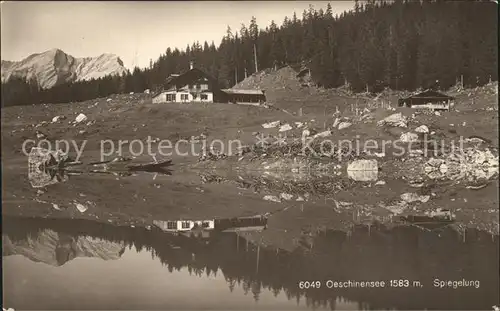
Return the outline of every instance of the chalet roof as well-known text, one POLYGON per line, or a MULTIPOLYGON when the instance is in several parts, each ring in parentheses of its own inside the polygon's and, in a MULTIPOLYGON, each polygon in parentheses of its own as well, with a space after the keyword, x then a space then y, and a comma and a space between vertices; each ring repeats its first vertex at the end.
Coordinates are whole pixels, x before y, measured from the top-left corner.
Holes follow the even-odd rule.
POLYGON ((238 232, 257 231, 262 231, 266 229, 268 227, 265 225, 254 225, 256 226, 251 226, 239 227, 229 228, 222 231, 223 232, 238 232))
POLYGON ((231 94, 246 95, 264 95, 264 91, 262 90, 257 90, 239 89, 223 89, 221 91, 227 94, 231 94))
POLYGON ((427 90, 422 92, 411 96, 406 99, 440 99, 445 100, 454 99, 454 97, 449 96, 445 94, 435 91, 431 90, 427 90))
POLYGON ((196 80, 203 77, 208 79, 211 84, 218 85, 218 83, 216 79, 208 74, 197 68, 192 69, 187 71, 180 74, 173 74, 166 79, 164 87, 168 89, 174 86, 182 86, 188 84, 192 81, 196 80))

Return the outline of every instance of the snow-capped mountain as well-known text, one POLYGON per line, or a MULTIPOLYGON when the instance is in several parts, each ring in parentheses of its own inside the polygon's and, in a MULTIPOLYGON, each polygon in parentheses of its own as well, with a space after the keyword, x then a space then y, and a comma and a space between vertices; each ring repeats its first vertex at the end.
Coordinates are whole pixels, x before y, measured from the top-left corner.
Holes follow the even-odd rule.
POLYGON ((39 86, 46 89, 65 82, 71 82, 101 78, 110 75, 120 75, 125 74, 126 70, 121 59, 117 56, 113 54, 103 54, 97 57, 76 58, 66 53, 59 49, 53 49, 45 52, 31 55, 20 61, 1 61, 1 81, 5 82, 13 76, 22 77, 26 79, 34 79, 38 82, 39 86))
POLYGON ((26 257, 35 262, 42 262, 49 265, 56 266, 60 266, 73 259, 79 257, 88 257, 99 258, 103 260, 114 260, 119 259, 126 249, 124 243, 115 243, 95 238, 80 236, 82 237, 73 237, 58 233, 52 230, 46 229, 35 236, 19 241, 12 240, 6 235, 2 235, 2 256, 17 255, 21 255, 26 257))

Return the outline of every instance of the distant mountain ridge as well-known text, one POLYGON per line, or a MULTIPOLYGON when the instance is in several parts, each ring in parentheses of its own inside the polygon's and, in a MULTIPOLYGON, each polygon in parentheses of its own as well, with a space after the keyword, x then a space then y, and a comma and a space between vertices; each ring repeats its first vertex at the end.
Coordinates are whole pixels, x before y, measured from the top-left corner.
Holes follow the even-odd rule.
POLYGON ((33 54, 20 61, 1 61, 1 81, 5 82, 14 76, 30 80, 35 79, 41 88, 46 89, 67 82, 72 82, 102 78, 109 75, 122 75, 127 71, 119 57, 113 54, 105 54, 95 57, 76 58, 56 48, 42 53, 33 54))
POLYGON ((11 240, 7 235, 2 235, 2 256, 17 255, 21 255, 35 262, 42 262, 49 265, 56 266, 62 266, 67 262, 78 257, 99 258, 103 260, 116 260, 120 258, 126 249, 124 243, 116 243, 89 237, 80 237, 74 238, 48 229, 41 232, 36 236, 20 241, 11 240))

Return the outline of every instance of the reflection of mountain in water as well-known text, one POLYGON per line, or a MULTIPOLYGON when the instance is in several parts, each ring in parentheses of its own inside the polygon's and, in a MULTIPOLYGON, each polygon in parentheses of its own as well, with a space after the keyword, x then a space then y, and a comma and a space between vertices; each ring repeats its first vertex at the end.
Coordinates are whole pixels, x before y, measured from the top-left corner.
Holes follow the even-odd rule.
POLYGON ((291 252, 255 245, 246 241, 234 233, 215 233, 207 240, 172 235, 156 230, 149 231, 139 228, 119 227, 83 220, 55 220, 10 217, 4 220, 4 235, 13 241, 25 241, 30 237, 37 237, 45 228, 78 239, 83 234, 128 246, 148 250, 171 271, 186 268, 197 275, 223 273, 231 290, 238 285, 258 299, 261 291, 267 289, 275 293, 285 292, 289 299, 305 300, 309 306, 328 306, 333 309, 339 297, 358 302, 364 308, 431 309, 490 309, 492 305, 498 304, 498 237, 478 230, 468 230, 466 241, 454 230, 445 227, 439 233, 422 230, 416 227, 401 226, 390 229, 377 225, 356 227, 350 235, 340 231, 326 231, 304 242, 305 247, 298 248, 291 252), (298 288, 299 281, 314 280, 393 280, 404 279, 421 281, 424 287, 409 289, 328 289, 324 287, 307 291, 298 288), (451 289, 436 289, 432 286, 434 278, 445 280, 480 280, 480 288, 451 289))
POLYGON ((24 239, 19 239, 9 237, 9 235, 2 235, 2 256, 15 255, 22 255, 36 262, 41 262, 55 266, 60 266, 77 257, 93 257, 105 260, 115 260, 121 257, 125 249, 122 243, 110 242, 105 240, 82 236, 74 236, 62 233, 59 233, 49 229, 45 229, 36 235, 30 236, 24 239))

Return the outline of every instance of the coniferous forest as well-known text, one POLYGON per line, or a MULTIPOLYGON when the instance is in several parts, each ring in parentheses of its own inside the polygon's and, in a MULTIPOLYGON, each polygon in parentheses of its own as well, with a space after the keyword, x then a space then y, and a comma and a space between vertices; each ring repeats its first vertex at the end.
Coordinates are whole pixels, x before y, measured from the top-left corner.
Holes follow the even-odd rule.
POLYGON ((311 71, 312 78, 315 84, 326 88, 333 88, 348 84, 353 91, 377 91, 387 87, 397 90, 411 90, 438 84, 441 89, 449 88, 463 78, 464 86, 478 86, 498 79, 498 5, 491 1, 452 1, 434 0, 412 1, 407 0, 381 1, 370 0, 365 2, 355 1, 354 10, 337 15, 332 14, 330 3, 325 9, 310 8, 299 15, 294 13, 292 17, 285 17, 280 27, 274 20, 269 26, 259 25, 255 18, 238 29, 228 28, 220 44, 194 42, 182 50, 169 48, 155 61, 151 60, 149 68, 135 68, 122 77, 107 77, 102 79, 58 85, 48 90, 40 90, 35 82, 14 78, 2 84, 2 106, 25 104, 74 102, 120 93, 142 92, 146 89, 158 90, 167 76, 189 69, 189 62, 194 61, 197 67, 216 77, 223 86, 230 87, 255 72, 254 47, 257 55, 257 70, 287 66, 307 66, 311 71))

